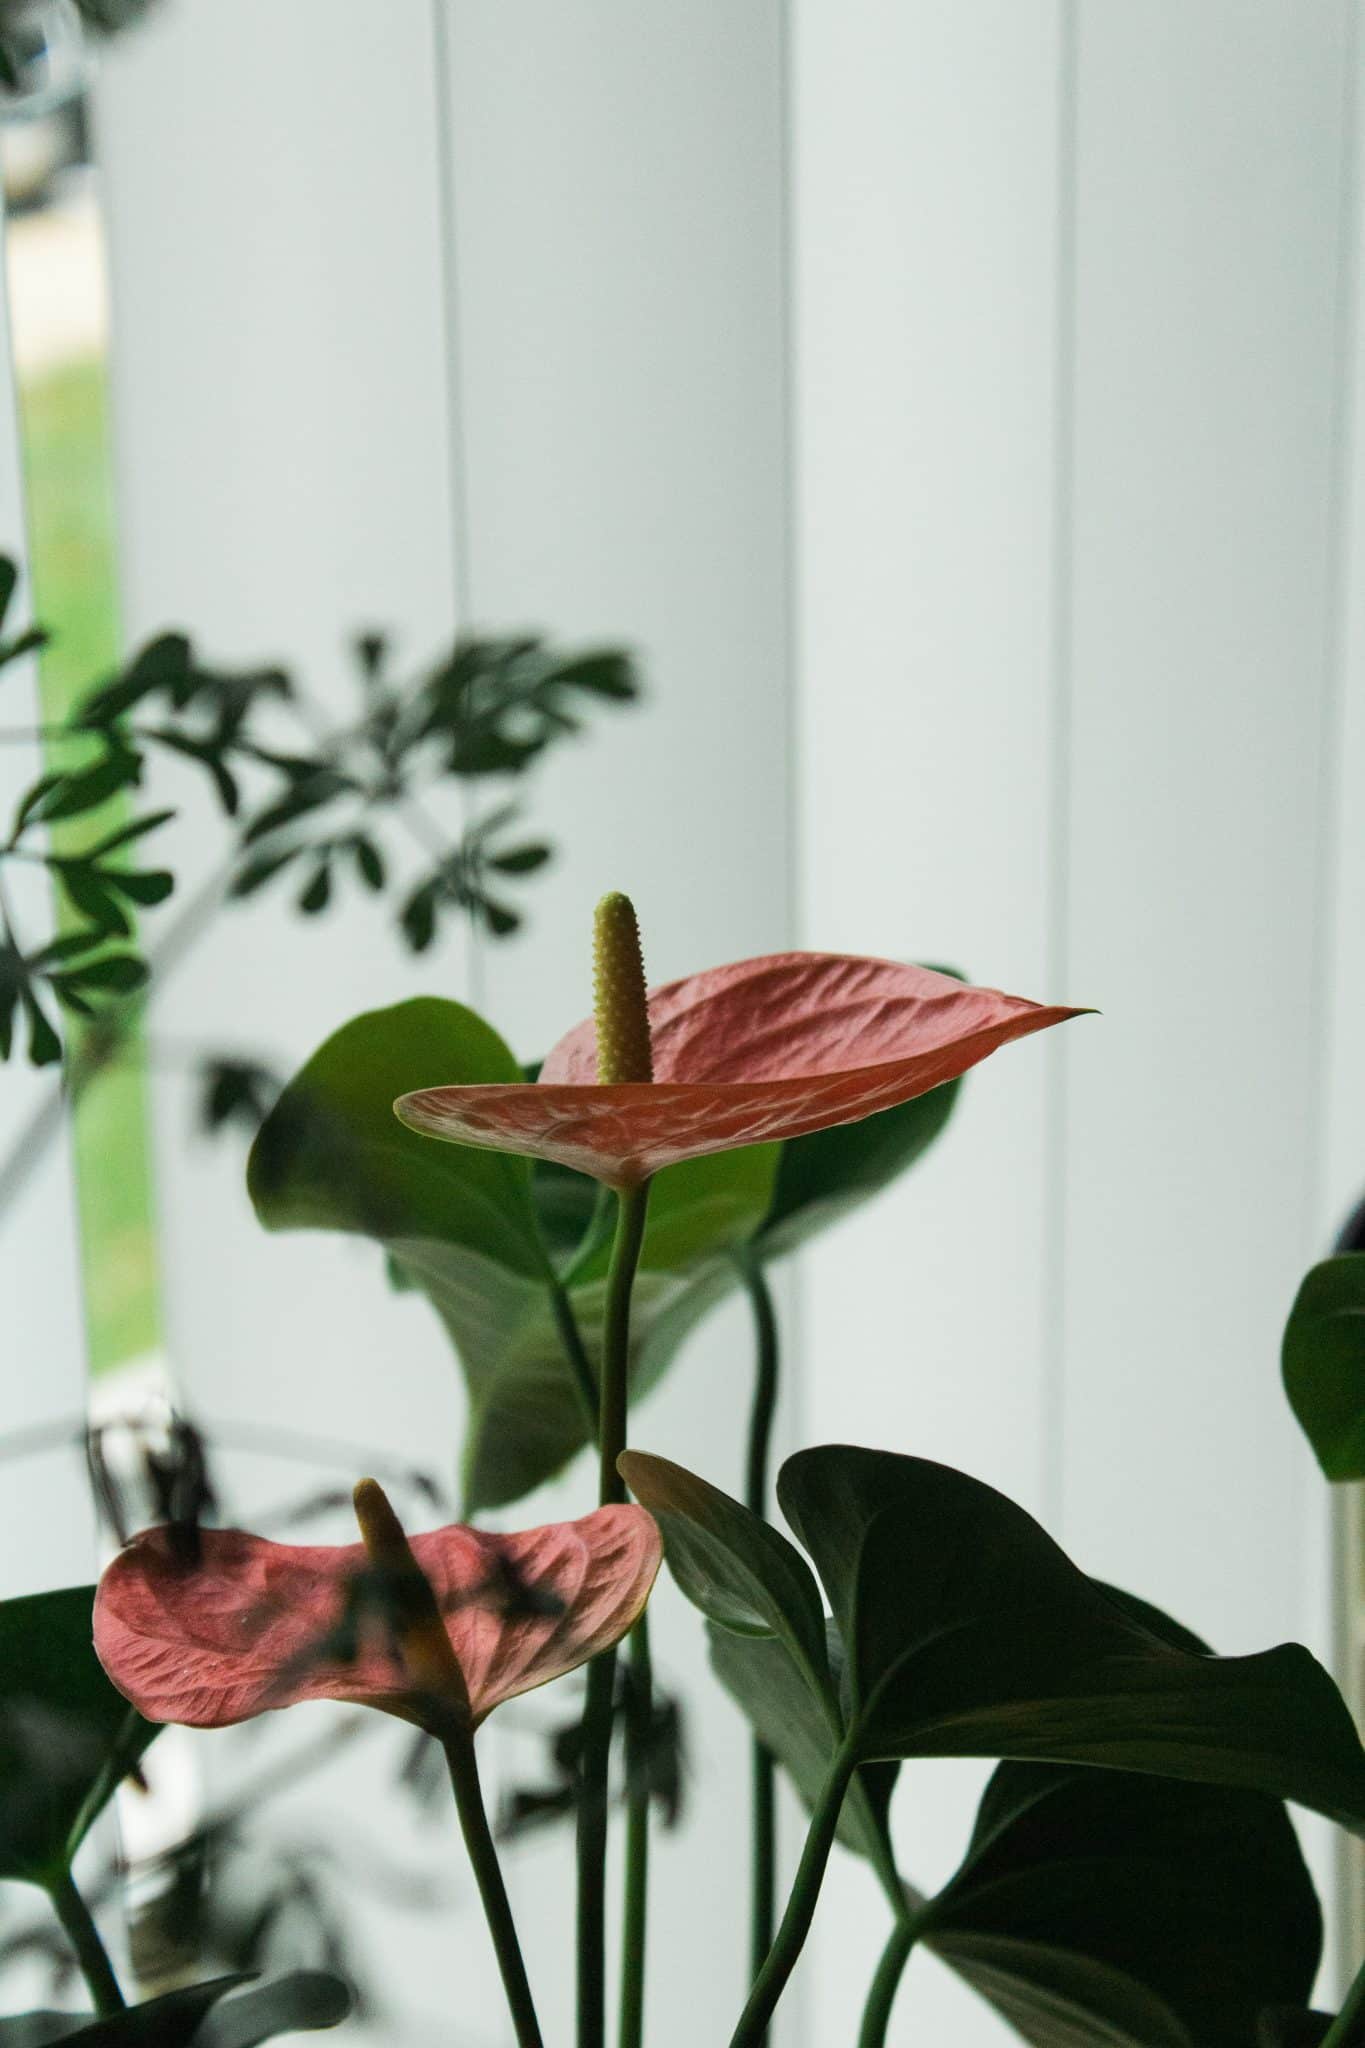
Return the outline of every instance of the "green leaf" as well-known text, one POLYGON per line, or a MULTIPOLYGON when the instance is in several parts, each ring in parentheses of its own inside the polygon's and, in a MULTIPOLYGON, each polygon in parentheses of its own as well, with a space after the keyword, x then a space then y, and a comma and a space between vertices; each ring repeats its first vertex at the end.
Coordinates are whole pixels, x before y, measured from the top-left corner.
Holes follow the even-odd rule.
POLYGON ((136 1713, 103 1673, 92 1646, 93 1587, 83 1587, 0 1602, 0 1877, 44 1884, 65 1871, 93 1821, 159 1731, 136 1713))
POLYGON ((1283 1379, 1290 1403, 1329 1481, 1353 1481, 1365 1478, 1365 1251, 1334 1256, 1312 1268, 1301 1285, 1285 1330, 1282 1354, 1283 1379))
POLYGON ((1307 2002, 1321 1951, 1322 1917, 1292 1824, 1280 1802, 1259 1793, 1166 1781, 1119 1771, 1008 1763, 997 1768, 986 1790, 964 1862, 942 1892, 917 1915, 922 1940, 988 1998, 1029 2041, 1054 2048, 1250 2048, 1263 2008, 1307 2002))
POLYGON ((1365 1753, 1336 1686, 1307 1650, 1295 1644, 1231 1660, 1198 1654, 1154 1632, 1080 1571, 1031 1517, 991 1487, 927 1460, 829 1445, 788 1459, 777 1486, 784 1514, 816 1564, 850 1655, 850 1716, 865 1757, 977 1755, 1084 1763, 1257 1789, 1316 1808, 1349 1827, 1365 1833, 1365 1753))
MULTIPOLYGON (((461 1361, 471 1401, 463 1472, 468 1512, 513 1502, 557 1472, 587 1442, 587 1428, 555 1315, 554 1274, 538 1225, 530 1164, 513 1156, 435 1143, 399 1125, 391 1107, 398 1094, 433 1083, 520 1082, 522 1072, 492 1029, 459 1004, 428 997, 362 1016, 335 1033, 287 1088, 258 1134, 248 1167, 249 1192, 266 1227, 338 1229, 366 1234, 383 1246, 405 1281, 426 1294, 447 1328, 461 1361)), ((727 1250, 752 1232, 770 1203, 775 1161, 771 1147, 689 1163, 659 1176, 652 1192, 632 1322, 632 1374, 637 1396, 655 1384, 696 1322, 732 1283, 727 1250)), ((588 1246, 562 1283, 592 1362, 599 1357, 606 1291, 607 1245, 588 1246)))
MULTIPOLYGON (((708 1626, 712 1666, 758 1736, 790 1776, 807 1809, 814 1809, 828 1776, 840 1739, 840 1730, 784 1642, 771 1635, 740 1634, 711 1622, 708 1626)), ((881 1762, 860 1766, 845 1798, 838 1825, 838 1840, 871 1863, 897 1904, 900 1893, 889 1836, 889 1806, 900 1764, 881 1762)), ((831 1624, 829 1649, 831 1669, 837 1671, 839 1645, 831 1624)))
POLYGON ((817 1699, 827 1703, 833 1728, 839 1728, 838 1700, 828 1661, 824 1612, 819 1590, 806 1562, 786 1537, 732 1498, 671 1461, 638 1451, 626 1451, 618 1464, 636 1499, 652 1513, 661 1528, 669 1567, 685 1596, 719 1627, 751 1636, 779 1638, 817 1699))
POLYGON ((0 2019, 0 2048, 44 2048, 59 2040, 74 2048, 258 2048, 261 2043, 296 2030, 316 2030, 337 2026, 351 2010, 351 1995, 341 1980, 320 1972, 298 1971, 243 1991, 247 1978, 232 1976, 176 1990, 138 2006, 98 2019, 68 2012, 37 2012, 0 2019))

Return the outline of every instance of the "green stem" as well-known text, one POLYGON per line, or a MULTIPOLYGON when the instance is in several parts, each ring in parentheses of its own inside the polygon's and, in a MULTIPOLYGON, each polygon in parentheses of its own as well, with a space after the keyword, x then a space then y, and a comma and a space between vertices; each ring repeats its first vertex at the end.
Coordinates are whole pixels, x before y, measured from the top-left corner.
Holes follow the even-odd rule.
POLYGON ((1365 2042, 1365 1965, 1361 1966, 1349 1990, 1342 2008, 1320 2044, 1320 2048, 1360 2048, 1365 2042))
POLYGON ((844 1799, 856 1766, 856 1755, 846 1746, 837 1753, 815 1810, 783 1918, 731 2041, 730 2048, 757 2048, 764 2038, 779 1999, 797 1961, 810 1928, 844 1799))
POLYGON ((443 1738, 461 1828, 495 1950, 519 2048, 543 2048, 542 2037, 494 1841, 490 1830, 483 1800, 472 1733, 460 1725, 443 1738))
POLYGON ((918 1925, 913 1916, 906 1914, 896 1920, 885 1945, 871 1984, 862 2019, 858 2048, 884 2048, 892 2011, 900 1983, 918 1934, 918 1925))
POLYGON ((72 1946, 98 2015, 105 2016, 124 2010, 126 2002, 92 1915, 68 1871, 63 1871, 46 1886, 54 1909, 72 1946))
MULTIPOLYGON (((746 1464, 746 1505, 757 1517, 767 1516, 771 1443, 779 1386, 779 1343, 775 1306, 760 1261, 747 1248, 735 1257, 750 1303, 755 1328, 756 1370, 749 1424, 746 1464)), ((751 1979, 758 1975, 772 1945, 776 1909, 776 1773, 774 1756, 757 1736, 751 1745, 751 1979)))
MULTIPOLYGON (((615 1665, 615 1649, 601 1653, 589 1667, 581 1744, 581 1774, 577 1846, 578 1908, 577 1947, 578 1981, 578 2048, 605 2048, 605 1898, 609 1765, 615 1665)), ((624 1502, 626 1489, 616 1463, 627 1442, 630 1299, 643 1240, 648 1205, 649 1181, 619 1191, 616 1228, 608 1272, 599 1410, 599 1500, 602 1505, 624 1502)))
POLYGON ((764 1518, 767 1511, 772 1433, 779 1387, 779 1340, 774 1301, 759 1260, 746 1250, 735 1259, 749 1298, 754 1322, 756 1349, 756 1375, 750 1416, 746 1464, 746 1504, 752 1513, 764 1518))
POLYGON ((641 1616, 630 1636, 630 1682, 627 1694, 626 1728, 627 1815, 619 2029, 620 2048, 641 2048, 643 2037, 649 1842, 650 1746, 653 1722, 652 1673, 647 1614, 641 1616))
POLYGON ((551 1306, 558 1334, 575 1382, 576 1389, 592 1439, 597 1440, 599 1420, 598 1388, 568 1292, 558 1276, 553 1276, 548 1283, 551 1306))
POLYGON ((627 1420, 629 1389, 629 1341, 631 1297, 645 1231, 650 1183, 646 1180, 640 1185, 619 1190, 617 1222, 608 1271, 600 1399, 600 1431, 599 1502, 604 1505, 626 1501, 626 1485, 617 1468, 617 1459, 627 1446, 627 1420))

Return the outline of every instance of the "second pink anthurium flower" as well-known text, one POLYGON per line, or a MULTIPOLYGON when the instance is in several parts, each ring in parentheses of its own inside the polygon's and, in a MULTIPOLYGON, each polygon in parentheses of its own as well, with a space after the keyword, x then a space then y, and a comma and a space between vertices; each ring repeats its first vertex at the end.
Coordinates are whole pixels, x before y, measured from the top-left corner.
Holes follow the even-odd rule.
POLYGON ((463 1144, 549 1158, 621 1189, 688 1158, 768 1141, 795 1138, 892 1108, 953 1079, 1007 1043, 1083 1013, 965 984, 929 969, 872 958, 791 951, 717 967, 658 988, 647 997, 653 1079, 601 1083, 595 1024, 578 1024, 549 1054, 537 1083, 432 1087, 403 1096, 395 1107, 401 1120, 417 1131, 463 1144))
POLYGON ((619 1640, 641 1614, 660 1565, 658 1528, 644 1509, 608 1506, 577 1520, 501 1536, 457 1524, 407 1539, 378 1485, 365 1480, 355 1491, 364 1544, 336 1547, 284 1545, 236 1530, 203 1530, 200 1562, 186 1569, 162 1528, 148 1529, 126 1546, 101 1579, 94 1610, 94 1648, 110 1678, 147 1719, 203 1727, 225 1726, 299 1701, 325 1699, 371 1705, 439 1733, 452 1721, 472 1730, 500 1703, 570 1671, 619 1640))

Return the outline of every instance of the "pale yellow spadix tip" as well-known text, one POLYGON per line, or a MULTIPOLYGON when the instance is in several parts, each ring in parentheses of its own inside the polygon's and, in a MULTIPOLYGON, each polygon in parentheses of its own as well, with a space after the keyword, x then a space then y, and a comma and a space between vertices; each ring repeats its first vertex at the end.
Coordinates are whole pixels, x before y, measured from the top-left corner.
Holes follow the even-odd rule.
POLYGON ((593 978, 598 1082, 603 1085, 652 1081, 654 1077, 644 970, 638 923, 632 902, 621 892, 611 892, 600 900, 594 918, 593 978))
POLYGON ((353 1489, 353 1505, 365 1550, 373 1563, 391 1564, 408 1561, 410 1553, 404 1530, 385 1492, 376 1480, 367 1477, 360 1480, 353 1489))

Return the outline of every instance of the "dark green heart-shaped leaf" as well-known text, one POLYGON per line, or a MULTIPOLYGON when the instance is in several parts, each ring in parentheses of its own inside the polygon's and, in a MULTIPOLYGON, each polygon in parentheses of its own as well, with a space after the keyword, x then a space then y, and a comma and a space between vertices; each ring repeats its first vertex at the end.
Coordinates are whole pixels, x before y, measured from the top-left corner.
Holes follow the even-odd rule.
POLYGON ((106 1677, 92 1648, 93 1587, 82 1587, 0 1602, 0 1877, 46 1884, 66 1872, 89 1827, 159 1730, 134 1711, 106 1677))
MULTIPOLYGON (((708 1626, 712 1665, 759 1738, 787 1772, 808 1809, 814 1807, 828 1777, 841 1734, 824 1704, 784 1642, 772 1635, 740 1634, 711 1622, 708 1626)), ((900 1765, 893 1762, 860 1766, 844 1799, 838 1826, 838 1840, 873 1864, 894 1902, 900 1896, 889 1836, 889 1807, 900 1765)), ((831 1626, 831 1663, 837 1671, 838 1643, 831 1626)))
POLYGON ((834 1727, 839 1725, 838 1695, 827 1657, 825 1616, 819 1590, 808 1565, 788 1539, 725 1493, 668 1460, 630 1450, 617 1463, 636 1499, 653 1514, 661 1529, 669 1566, 686 1596, 712 1621, 726 1629, 758 1637, 776 1636, 786 1648, 815 1696, 827 1705, 834 1727))
POLYGON ((1365 1478, 1365 1251, 1332 1257, 1313 1268, 1302 1283, 1284 1334, 1282 1360, 1284 1384, 1291 1405, 1329 1481, 1353 1481, 1365 1478))
MULTIPOLYGON (((513 1502, 555 1474, 589 1439, 581 1397, 566 1361, 548 1242, 563 1260, 562 1285, 592 1363, 600 1356, 611 1217, 579 1247, 577 1225, 587 1228, 596 1207, 596 1187, 586 1182, 576 1202, 561 1177, 532 1171, 527 1160, 431 1141, 401 1126, 391 1108, 397 1095, 434 1082, 521 1082, 523 1073, 497 1035, 464 1006, 438 999, 419 999, 359 1017, 330 1038, 290 1085, 259 1132, 247 1171, 251 1196, 266 1227, 335 1229, 365 1234, 385 1247, 397 1280, 425 1292, 442 1319, 461 1360, 471 1401, 464 1468, 466 1512, 513 1502), (549 1228, 542 1230, 537 1206, 548 1198, 549 1228)), ((657 1382, 692 1327, 734 1282, 729 1252, 750 1237, 771 1203, 776 1148, 760 1147, 687 1163, 659 1176, 653 1187, 632 1318, 632 1375, 637 1397, 657 1382)))
POLYGON ((1005 1763, 987 1786, 965 1861, 943 1891, 917 1917, 922 1939, 997 2006, 1027 2040, 1051 2048, 1249 2048, 1265 2007, 1302 2004, 1310 1994, 1321 1951, 1322 1915, 1284 1805, 1262 1794, 1081 1767, 1005 1763))
POLYGON ((929 1461, 843 1446, 801 1452, 784 1466, 777 1490, 787 1519, 816 1563, 850 1656, 851 1721, 864 1756, 979 1755, 1085 1763, 1263 1790, 1316 1808, 1365 1833, 1365 1754, 1337 1687, 1305 1648, 1289 1644, 1254 1656, 1224 1659, 1192 1652, 1150 1629, 1079 1571, 1032 1517, 989 1486, 929 1461))
POLYGON ((319 1972, 298 1971, 242 1992, 239 1987, 250 1980, 236 1975, 178 1990, 124 2011, 93 2020, 77 2013, 37 2012, 0 2019, 0 2048, 45 2048, 48 2043, 63 2041, 70 2048, 253 2048, 286 2032, 332 2028, 348 2016, 352 1995, 339 1979, 319 1972))

